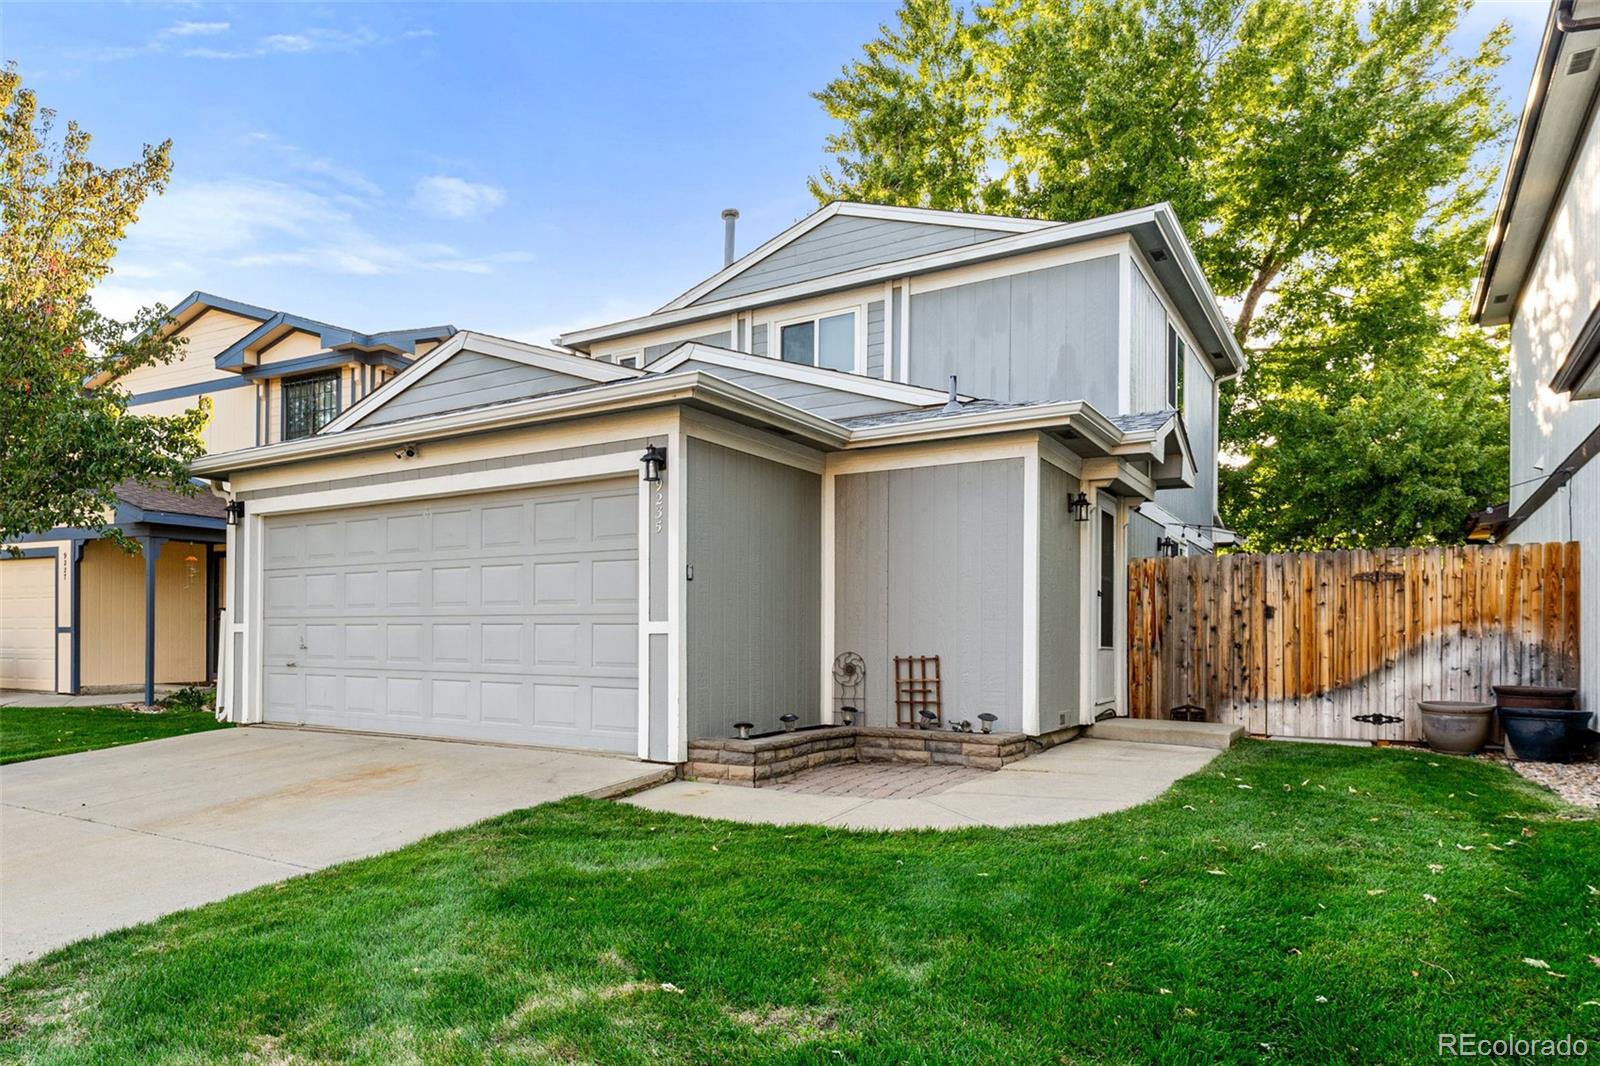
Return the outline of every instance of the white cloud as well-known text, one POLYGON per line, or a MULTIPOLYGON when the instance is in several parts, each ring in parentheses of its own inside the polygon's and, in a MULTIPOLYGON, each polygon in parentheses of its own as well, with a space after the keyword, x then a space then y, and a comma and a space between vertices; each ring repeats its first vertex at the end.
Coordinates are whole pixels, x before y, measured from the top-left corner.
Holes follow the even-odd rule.
POLYGON ((168 27, 162 32, 164 36, 177 37, 211 36, 227 32, 231 23, 224 21, 201 22, 197 21, 181 21, 168 27))
MULTIPOLYGON (((276 180, 256 178, 229 178, 209 181, 175 182, 169 190, 146 208, 140 221, 131 229, 122 257, 128 277, 151 277, 153 266, 180 256, 198 273, 221 267, 268 268, 290 267, 334 274, 370 276, 436 272, 490 274, 502 266, 532 258, 523 251, 474 253, 446 244, 392 238, 376 232, 368 220, 372 209, 341 195, 276 180)), ((404 235, 404 218, 395 218, 394 227, 404 235)))
POLYGON ((411 204, 415 209, 436 217, 453 220, 468 220, 477 218, 504 204, 506 197, 504 190, 496 186, 470 182, 453 176, 434 176, 419 180, 414 186, 411 204))
POLYGON ((159 303, 170 307, 188 293, 159 287, 128 286, 119 284, 113 279, 97 285, 92 296, 92 303, 101 313, 122 322, 127 322, 141 309, 159 303))

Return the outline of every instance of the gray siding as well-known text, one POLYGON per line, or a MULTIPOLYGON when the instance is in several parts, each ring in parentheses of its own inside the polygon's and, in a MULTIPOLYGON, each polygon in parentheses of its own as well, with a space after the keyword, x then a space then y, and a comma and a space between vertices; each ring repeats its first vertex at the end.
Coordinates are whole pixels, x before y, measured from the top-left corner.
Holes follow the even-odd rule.
POLYGON ((768 328, 765 323, 752 325, 750 354, 766 356, 768 352, 767 340, 768 328))
POLYGON ((898 655, 941 655, 945 719, 970 719, 987 710, 999 716, 998 729, 1021 729, 1022 633, 1022 460, 1000 460, 848 475, 836 479, 836 625, 834 654, 856 650, 867 663, 866 712, 871 724, 894 723, 893 658, 898 655))
POLYGON ((883 374, 883 364, 885 356, 884 315, 884 301, 874 301, 867 306, 866 374, 872 377, 881 378, 883 374))
POLYGON ((823 277, 863 267, 929 253, 976 244, 1009 235, 1005 232, 929 223, 873 219, 839 215, 819 225, 800 238, 723 283, 694 302, 702 303, 823 277))
POLYGON ((1170 406, 1167 401, 1166 358, 1166 336, 1168 320, 1165 307, 1138 267, 1131 262, 1128 266, 1131 284, 1131 347, 1132 359, 1131 408, 1134 412, 1155 410, 1170 406))
POLYGON ((1067 502, 1079 487, 1074 478, 1048 463, 1041 463, 1040 550, 1040 724, 1043 731, 1079 721, 1080 599, 1080 532, 1085 526, 1073 519, 1067 502))
POLYGON ((1155 542, 1165 535, 1165 525, 1138 511, 1133 511, 1129 519, 1127 552, 1129 560, 1153 558, 1161 554, 1155 542))
POLYGON ((901 335, 905 327, 906 317, 906 305, 903 287, 895 286, 891 295, 893 307, 886 356, 889 366, 889 372, 887 376, 891 379, 895 378, 898 370, 897 362, 901 344, 901 335))
MULTIPOLYGON (((699 370, 810 412, 832 419, 906 410, 912 405, 857 394, 810 383, 794 381, 753 371, 687 360, 680 366, 679 370, 699 370)), ((837 371, 842 379, 849 376, 837 371)))
POLYGON ((781 728, 780 714, 795 712, 803 724, 817 723, 820 650, 820 476, 691 438, 688 443, 688 563, 694 571, 687 588, 686 627, 689 737, 732 736, 735 721, 752 721, 759 731, 781 728))
POLYGON ((1158 491, 1157 501, 1176 516, 1191 524, 1207 526, 1212 523, 1217 504, 1217 458, 1216 437, 1218 421, 1218 389, 1208 361, 1190 350, 1186 361, 1184 422, 1196 465, 1196 483, 1194 488, 1158 491))
POLYGON ((732 334, 729 329, 719 332, 682 340, 644 347, 642 365, 647 366, 685 343, 698 343, 726 349, 732 348, 732 334))
POLYGON ((464 350, 449 359, 421 380, 359 422, 359 426, 379 425, 492 403, 529 397, 596 384, 590 379, 547 370, 490 355, 464 350))
POLYGON ((912 295, 909 376, 912 383, 943 389, 952 373, 958 377, 963 393, 1004 401, 1087 400, 1106 413, 1117 411, 1117 376, 1118 258, 1110 256, 912 295))

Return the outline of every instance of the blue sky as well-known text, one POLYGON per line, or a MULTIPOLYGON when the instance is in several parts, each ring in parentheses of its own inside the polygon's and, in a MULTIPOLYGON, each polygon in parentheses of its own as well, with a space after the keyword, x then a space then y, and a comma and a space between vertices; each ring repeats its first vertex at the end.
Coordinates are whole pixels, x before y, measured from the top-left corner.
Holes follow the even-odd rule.
MULTIPOLYGON (((893 4, 386 4, 20 3, 0 4, 0 56, 14 60, 43 103, 95 134, 94 156, 104 164, 131 160, 145 141, 174 140, 173 184, 133 229, 99 298, 114 314, 198 288, 368 331, 441 323, 538 341, 655 307, 720 267, 722 207, 739 207, 741 252, 813 209, 804 181, 824 162, 820 144, 831 126, 811 96, 893 15, 893 4)), ((1506 100, 1520 111, 1547 6, 1544 0, 1484 0, 1465 18, 1462 48, 1503 18, 1514 27, 1513 57, 1501 76, 1506 100)))

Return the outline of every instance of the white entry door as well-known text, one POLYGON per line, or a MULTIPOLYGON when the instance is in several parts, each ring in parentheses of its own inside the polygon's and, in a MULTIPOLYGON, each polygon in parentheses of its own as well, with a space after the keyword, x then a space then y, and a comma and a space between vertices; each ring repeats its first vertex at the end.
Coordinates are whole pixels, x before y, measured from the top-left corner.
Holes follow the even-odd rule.
POLYGON ((636 752, 638 731, 638 481, 627 479, 281 516, 264 521, 264 719, 269 722, 319 725, 346 729, 636 752))

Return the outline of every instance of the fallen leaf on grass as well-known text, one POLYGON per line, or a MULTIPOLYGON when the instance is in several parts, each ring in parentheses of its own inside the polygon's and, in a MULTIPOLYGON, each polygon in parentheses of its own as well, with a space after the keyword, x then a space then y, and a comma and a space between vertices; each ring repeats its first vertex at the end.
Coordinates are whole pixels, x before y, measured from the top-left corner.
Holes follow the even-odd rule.
POLYGON ((1423 899, 1431 904, 1437 904, 1438 900, 1434 895, 1424 893, 1422 897, 1423 899))
POLYGON ((1367 895, 1372 896, 1380 895, 1386 893, 1386 889, 1378 888, 1367 890, 1367 895))
POLYGON ((1317 1003, 1328 1003, 1329 1001, 1327 997, 1319 995, 1314 998, 1317 1003))
POLYGON ((1522 961, 1526 964, 1541 969, 1549 970, 1549 964, 1544 960, 1528 957, 1523 957, 1522 961))
POLYGON ((1444 868, 1441 864, 1431 863, 1427 866, 1433 874, 1438 874, 1443 872, 1444 868))
POLYGON ((1235 787, 1240 789, 1247 790, 1253 790, 1253 786, 1246 784, 1240 784, 1235 787))
POLYGON ((1211 875, 1222 876, 1227 876, 1226 872, 1221 869, 1208 869, 1206 872, 1211 875))
POLYGON ((1464 852, 1474 850, 1476 846, 1457 844, 1454 846, 1459 850, 1464 852))
POLYGON ((1159 988, 1158 990, 1159 994, 1164 995, 1172 995, 1171 990, 1164 988, 1159 988))
POLYGON ((1593 965, 1600 968, 1600 956, 1592 955, 1588 957, 1588 961, 1593 965))
POLYGON ((686 991, 670 982, 663 982, 660 986, 661 991, 675 993, 682 995, 686 991))
POLYGON ((1267 846, 1262 842, 1258 842, 1253 844, 1251 848, 1252 851, 1264 850, 1267 846))

